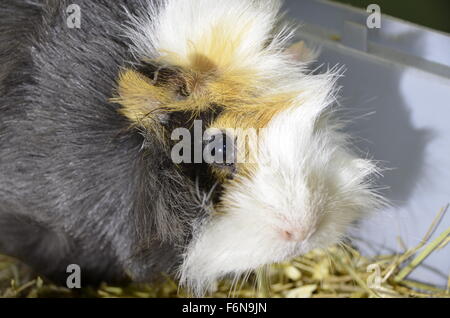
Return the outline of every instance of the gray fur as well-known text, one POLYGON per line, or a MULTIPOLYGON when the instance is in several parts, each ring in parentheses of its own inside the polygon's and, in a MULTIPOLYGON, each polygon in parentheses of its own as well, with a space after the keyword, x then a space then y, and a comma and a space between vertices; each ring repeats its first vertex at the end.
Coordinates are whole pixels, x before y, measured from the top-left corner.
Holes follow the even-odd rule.
POLYGON ((67 264, 80 264, 85 281, 122 280, 129 274, 135 280, 150 280, 162 272, 171 272, 180 261, 180 256, 190 236, 190 224, 205 213, 194 203, 195 183, 180 173, 170 161, 170 152, 151 135, 142 136, 138 131, 130 128, 130 123, 116 111, 119 106, 108 101, 113 95, 119 68, 136 62, 129 52, 129 44, 123 36, 120 27, 126 19, 122 6, 133 12, 144 5, 140 1, 122 0, 1 0, 0 5, 0 252, 20 258, 41 273, 57 280, 64 280, 67 264), (73 3, 80 5, 82 12, 82 29, 69 29, 66 24, 66 7, 73 3))

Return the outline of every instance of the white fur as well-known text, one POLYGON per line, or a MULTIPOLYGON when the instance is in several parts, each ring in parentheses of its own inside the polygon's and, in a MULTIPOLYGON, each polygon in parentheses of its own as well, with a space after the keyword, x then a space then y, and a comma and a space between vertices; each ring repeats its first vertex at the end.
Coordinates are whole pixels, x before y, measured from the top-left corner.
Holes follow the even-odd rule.
POLYGON ((225 189, 223 198, 226 208, 221 215, 213 217, 201 230, 188 248, 181 272, 181 279, 190 286, 194 293, 200 294, 212 287, 216 279, 231 273, 244 273, 265 264, 284 261, 304 253, 314 248, 325 247, 341 240, 353 222, 376 206, 379 200, 377 196, 372 190, 368 177, 377 170, 370 161, 358 158, 347 147, 347 136, 339 131, 339 125, 327 115, 327 108, 332 98, 330 94, 333 82, 326 75, 308 79, 310 90, 307 98, 302 98, 301 106, 294 105, 289 109, 278 114, 270 123, 260 141, 259 154, 259 164, 256 172, 251 179, 242 179, 225 189), (299 235, 299 241, 287 241, 281 233, 286 230, 299 235))
POLYGON ((228 69, 254 69, 263 81, 270 83, 262 89, 267 94, 284 91, 299 91, 298 97, 287 110, 280 112, 272 119, 259 142, 259 159, 257 169, 250 179, 242 177, 226 187, 222 198, 225 206, 220 214, 215 214, 204 224, 196 225, 193 239, 186 251, 184 261, 180 269, 181 282, 187 284, 195 294, 201 294, 212 287, 216 279, 228 274, 239 274, 266 264, 283 261, 306 252, 313 248, 326 246, 341 240, 352 222, 375 206, 378 199, 371 189, 369 177, 376 169, 370 161, 357 158, 347 147, 347 136, 340 131, 340 125, 328 115, 328 107, 334 100, 334 84, 336 77, 333 73, 312 76, 304 73, 304 64, 290 60, 283 52, 290 34, 286 30, 274 35, 273 31, 279 8, 279 1, 225 0, 165 0, 158 6, 150 6, 146 15, 132 18, 133 27, 128 29, 128 33, 134 44, 134 53, 140 57, 158 58, 170 52, 182 57, 188 55, 192 47, 201 47, 200 42, 217 23, 226 26, 222 41, 229 41, 245 27, 246 32, 234 53, 233 64, 221 66, 228 69), (291 234, 290 239, 286 239, 286 231, 291 234))
POLYGON ((270 91, 274 89, 272 83, 264 87, 263 83, 269 79, 280 82, 280 86, 289 89, 291 75, 297 77, 304 68, 304 63, 290 59, 283 52, 295 29, 280 25, 275 32, 275 26, 278 22, 278 12, 281 6, 281 2, 277 0, 163 0, 149 3, 145 12, 138 16, 130 16, 130 22, 126 29, 127 35, 133 43, 132 51, 138 58, 163 59, 169 54, 176 55, 183 61, 193 52, 199 53, 210 57, 209 50, 215 40, 235 44, 230 62, 214 60, 221 58, 216 56, 212 57, 213 62, 220 66, 222 72, 232 72, 236 70, 251 70, 261 78, 259 88, 270 91), (211 31, 220 24, 222 31, 219 37, 211 31), (205 42, 212 42, 206 46, 205 42))

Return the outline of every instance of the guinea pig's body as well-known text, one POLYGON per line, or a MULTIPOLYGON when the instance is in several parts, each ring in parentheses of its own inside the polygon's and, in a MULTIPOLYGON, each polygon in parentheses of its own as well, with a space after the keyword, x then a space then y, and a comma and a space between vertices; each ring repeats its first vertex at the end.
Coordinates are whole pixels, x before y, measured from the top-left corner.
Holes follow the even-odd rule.
POLYGON ((38 1, 30 2, 7 0, 0 3, 0 76, 0 252, 16 256, 33 266, 40 272, 55 278, 64 278, 68 264, 77 264, 81 266, 84 281, 92 280, 119 279, 125 277, 125 271, 130 271, 137 278, 151 278, 154 273, 170 270, 177 261, 177 250, 171 242, 164 243, 154 234, 159 210, 168 218, 173 217, 173 228, 166 230, 181 240, 186 239, 176 232, 181 230, 175 220, 196 213, 188 199, 183 197, 183 182, 165 161, 171 159, 156 143, 148 146, 146 152, 141 151, 143 138, 138 131, 128 129, 130 124, 118 111, 118 105, 110 102, 120 67, 133 60, 120 26, 127 18, 122 6, 132 10, 137 1, 76 1, 82 8, 82 28, 69 29, 66 24, 66 9, 73 1, 38 1))
POLYGON ((289 33, 273 31, 279 6, 276 1, 227 1, 37 0, 33 1, 3 0, 0 4, 0 252, 17 257, 51 278, 64 281, 68 264, 80 264, 84 281, 119 280, 130 278, 147 282, 163 272, 176 274, 198 294, 209 288, 216 278, 232 273, 242 273, 268 263, 282 261, 316 247, 325 246, 341 239, 348 227, 362 213, 373 208, 377 200, 366 178, 376 169, 369 161, 357 158, 346 146, 347 138, 326 111, 333 100, 333 74, 313 76, 305 72, 306 62, 293 60, 284 50, 289 33), (178 127, 192 128, 192 119, 203 119, 203 128, 214 127, 222 130, 241 127, 266 128, 257 150, 250 150, 276 163, 276 169, 258 160, 251 164, 210 165, 203 163, 178 165, 173 162, 171 131, 178 127), (74 3, 81 8, 81 28, 69 28, 67 7, 74 3))

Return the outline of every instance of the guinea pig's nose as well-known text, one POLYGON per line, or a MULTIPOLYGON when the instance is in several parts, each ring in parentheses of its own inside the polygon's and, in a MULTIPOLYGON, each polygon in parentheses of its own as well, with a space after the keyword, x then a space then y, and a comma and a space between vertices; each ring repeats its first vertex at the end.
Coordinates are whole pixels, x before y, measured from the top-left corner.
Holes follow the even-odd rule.
POLYGON ((303 241, 307 239, 315 232, 315 228, 296 228, 294 229, 287 229, 281 230, 281 236, 283 240, 293 242, 299 242, 303 241))

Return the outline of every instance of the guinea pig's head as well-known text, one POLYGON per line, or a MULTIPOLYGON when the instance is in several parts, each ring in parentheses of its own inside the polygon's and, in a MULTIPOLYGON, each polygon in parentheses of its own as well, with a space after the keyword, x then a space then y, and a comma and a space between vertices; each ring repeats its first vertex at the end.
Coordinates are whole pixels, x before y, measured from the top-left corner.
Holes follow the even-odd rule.
POLYGON ((173 0, 149 7, 140 17, 133 16, 128 31, 136 56, 141 62, 139 66, 123 70, 118 81, 118 102, 122 104, 121 113, 134 123, 151 132, 170 148, 174 165, 197 185, 192 197, 201 192, 206 213, 190 222, 191 233, 179 271, 181 280, 197 293, 201 293, 212 286, 216 279, 225 275, 245 273, 262 265, 284 261, 316 248, 339 242, 357 219, 374 208, 379 200, 371 185, 371 177, 377 169, 371 161, 360 158, 349 149, 348 136, 342 132, 341 123, 331 115, 330 106, 334 102, 336 72, 314 75, 307 72, 307 62, 298 60, 286 46, 291 34, 286 28, 276 29, 279 6, 278 1, 213 1, 209 0, 195 1, 173 0), (183 151, 180 139, 191 138, 183 151), (202 134, 194 134, 197 127, 202 134))

